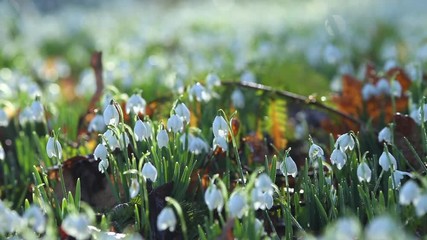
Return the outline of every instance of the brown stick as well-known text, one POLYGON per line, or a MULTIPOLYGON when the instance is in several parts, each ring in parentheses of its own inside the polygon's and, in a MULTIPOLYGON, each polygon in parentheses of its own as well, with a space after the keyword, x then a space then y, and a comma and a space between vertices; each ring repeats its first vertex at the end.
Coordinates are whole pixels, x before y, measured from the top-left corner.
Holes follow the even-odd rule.
POLYGON ((248 82, 222 81, 222 84, 228 86, 236 86, 256 90, 261 90, 267 92, 272 93, 284 98, 290 99, 293 101, 309 105, 312 105, 316 107, 327 111, 349 120, 361 126, 363 125, 359 120, 349 115, 339 111, 335 109, 325 105, 319 102, 312 96, 307 97, 287 91, 283 90, 277 90, 265 85, 256 83, 248 82))
POLYGON ((96 103, 98 102, 102 95, 103 89, 104 91, 103 75, 102 54, 102 52, 94 52, 91 57, 91 61, 90 64, 94 71, 96 83, 96 90, 90 101, 87 112, 93 112, 96 107, 96 103))

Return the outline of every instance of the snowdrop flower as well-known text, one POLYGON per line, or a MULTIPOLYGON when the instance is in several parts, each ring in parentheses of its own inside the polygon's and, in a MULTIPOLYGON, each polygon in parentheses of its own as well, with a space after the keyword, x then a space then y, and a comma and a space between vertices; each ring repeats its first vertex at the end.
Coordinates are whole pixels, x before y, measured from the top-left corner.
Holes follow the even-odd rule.
POLYGON ((19 122, 21 126, 23 126, 27 123, 31 121, 32 123, 33 119, 33 113, 30 107, 26 107, 20 112, 19 117, 19 122))
POLYGON ((211 98, 211 96, 207 91, 200 83, 196 83, 196 84, 192 86, 189 92, 190 96, 190 100, 192 100, 194 98, 199 102, 208 102, 211 98))
POLYGON ((182 132, 183 130, 183 122, 181 118, 178 115, 174 114, 168 119, 167 123, 167 127, 168 131, 171 131, 175 133, 182 132))
POLYGON ((189 139, 189 145, 188 150, 194 154, 197 155, 203 152, 207 152, 209 151, 209 147, 207 143, 202 139, 198 137, 195 137, 191 139, 191 142, 189 139))
POLYGON ((90 122, 88 128, 88 132, 102 132, 105 128, 106 126, 104 122, 103 116, 99 115, 96 115, 90 122))
POLYGON ((386 94, 386 95, 390 94, 391 88, 391 87, 388 80, 384 78, 381 78, 376 84, 376 88, 380 95, 381 94, 386 94))
POLYGON ((236 191, 232 193, 228 202, 228 206, 230 213, 231 217, 235 217, 240 218, 246 213, 247 207, 247 202, 246 197, 243 192, 238 191, 236 191))
POLYGON ((144 114, 145 112, 146 102, 141 96, 137 94, 133 94, 128 100, 126 103, 126 113, 128 114, 132 111, 133 114, 144 114))
POLYGON ((49 158, 55 157, 59 159, 63 158, 62 157, 62 149, 61 145, 58 140, 53 137, 49 137, 46 147, 46 151, 49 158))
POLYGON ((222 147, 220 148, 225 152, 229 151, 228 150, 228 145, 227 140, 223 137, 215 137, 213 140, 213 149, 216 149, 216 146, 222 147))
POLYGON ((378 140, 380 143, 384 141, 384 142, 391 143, 391 131, 389 127, 385 127, 379 132, 378 136, 378 140))
POLYGON ((65 233, 79 240, 82 239, 86 239, 90 237, 90 235, 89 222, 88 217, 83 214, 69 214, 63 221, 61 227, 65 233))
POLYGON ((120 136, 116 136, 116 133, 113 131, 109 129, 103 135, 103 144, 107 145, 107 142, 111 150, 115 150, 116 148, 123 149, 129 145, 130 141, 128 135, 125 133, 120 134, 120 136), (123 140, 123 136, 124 138, 124 143, 123 140))
POLYGON ((0 109, 0 127, 7 127, 9 123, 8 117, 6 113, 3 109, 0 109))
POLYGON ((120 120, 120 116, 118 111, 112 102, 105 108, 103 115, 105 125, 112 125, 117 126, 120 120))
POLYGON ((34 231, 40 234, 44 232, 46 227, 46 220, 43 213, 40 208, 34 205, 31 206, 31 207, 27 209, 23 215, 23 219, 27 222, 29 226, 31 226, 34 231))
POLYGON ((98 165, 98 171, 102 173, 103 173, 108 169, 109 165, 109 162, 106 158, 105 160, 101 160, 98 165))
POLYGON ((255 210, 262 209, 262 210, 269 209, 273 206, 273 200, 272 191, 271 193, 264 191, 262 191, 262 189, 255 187, 252 191, 252 198, 253 206, 255 210))
POLYGON ((266 234, 264 229, 264 225, 263 221, 262 221, 257 218, 255 218, 254 226, 256 233, 261 235, 262 236, 266 234))
POLYGON ((405 66, 405 70, 408 74, 411 80, 411 81, 416 82, 421 80, 422 78, 422 70, 419 62, 412 62, 414 63, 410 63, 405 66))
POLYGON ((392 186, 394 189, 399 188, 401 184, 401 180, 403 179, 404 175, 411 177, 412 177, 412 174, 403 171, 395 170, 392 174, 393 179, 392 180, 392 186))
POLYGON ((345 240, 360 239, 361 229, 362 229, 360 224, 358 220, 357 220, 353 218, 345 217, 337 220, 332 226, 328 228, 324 237, 324 239, 340 239, 345 240))
POLYGON ((287 156, 284 161, 282 161, 279 167, 280 170, 283 175, 286 176, 290 175, 294 178, 295 178, 298 172, 298 170, 296 164, 293 159, 289 156, 287 156))
POLYGON ((397 224, 396 224, 394 220, 387 216, 379 216, 372 220, 369 224, 365 229, 365 239, 373 239, 371 240, 378 239, 405 239, 405 238, 401 236, 401 231, 397 224))
POLYGON ((205 80, 207 85, 209 89, 211 89, 216 86, 220 86, 221 85, 221 81, 219 77, 217 77, 219 76, 213 73, 209 73, 206 77, 205 80))
POLYGON ((32 104, 30 108, 31 108, 32 116, 33 116, 33 120, 37 122, 42 122, 44 119, 44 110, 43 106, 39 100, 35 100, 32 104))
POLYGON ((136 178, 132 178, 131 180, 131 184, 129 188, 129 193, 131 198, 133 198, 137 196, 139 192, 140 188, 140 186, 138 180, 136 178))
POLYGON ((249 70, 245 70, 240 77, 240 81, 243 82, 247 82, 254 83, 256 82, 256 78, 254 74, 250 71, 249 70))
POLYGON ((216 208, 218 212, 222 212, 221 211, 224 205, 224 200, 221 192, 217 187, 217 186, 212 183, 205 192, 204 197, 205 202, 208 207, 209 210, 212 211, 216 208))
POLYGON ((153 182, 155 182, 157 178, 157 170, 154 165, 153 166, 151 162, 146 162, 143 167, 141 172, 143 176, 146 180, 149 179, 153 182))
POLYGON ((355 145, 355 142, 353 138, 350 133, 345 133, 347 134, 343 134, 339 137, 338 138, 335 144, 335 148, 339 147, 343 153, 344 152, 347 150, 353 150, 355 145))
POLYGON ((0 141, 0 160, 4 160, 5 158, 5 152, 3 147, 0 141))
POLYGON ((134 130, 135 138, 136 141, 141 141, 146 140, 152 137, 152 128, 149 122, 144 122, 140 120, 137 120, 135 124, 134 130))
POLYGON ((159 149, 164 147, 168 148, 168 146, 169 138, 167 133, 166 130, 162 129, 158 132, 156 139, 158 144, 159 149))
POLYGON ((324 52, 324 58, 326 62, 330 64, 335 64, 339 62, 342 57, 342 53, 341 53, 340 49, 335 46, 331 44, 328 44, 325 49, 324 52))
POLYGON ((369 83, 368 83, 364 85, 362 89, 362 97, 364 101, 368 100, 372 97, 379 95, 379 91, 378 90, 373 84, 369 83))
POLYGON ((169 207, 165 207, 160 213, 158 216, 157 221, 157 228, 159 231, 163 231, 167 229, 172 232, 174 231, 177 223, 177 220, 173 210, 169 207))
POLYGON ((408 205, 416 200, 420 195, 420 190, 417 184, 412 180, 408 180, 402 187, 399 192, 399 203, 402 205, 408 205))
POLYGON ((232 103, 234 107, 241 109, 244 108, 245 104, 245 99, 243 94, 241 90, 237 89, 235 90, 234 90, 231 96, 232 103))
POLYGON ((382 170, 387 171, 390 169, 390 164, 392 168, 395 169, 397 168, 397 164, 396 160, 392 154, 391 154, 387 151, 383 151, 379 159, 379 165, 384 169, 382 170))
POLYGON ((390 86, 390 90, 392 95, 399 98, 400 96, 401 98, 402 92, 402 88, 401 84, 397 81, 396 80, 392 80, 390 86))
POLYGON ((222 138, 226 138, 228 134, 228 125, 224 118, 221 116, 216 116, 213 122, 212 128, 215 138, 221 137, 222 138))
POLYGON ((337 167, 340 171, 342 169, 346 162, 347 158, 346 154, 340 149, 334 149, 330 157, 331 163, 337 165, 337 167))
POLYGON ((0 199, 0 235, 4 236, 8 233, 11 233, 16 232, 20 230, 24 224, 24 220, 19 216, 17 212, 6 207, 0 199))
POLYGON ((107 148, 102 144, 98 144, 94 151, 93 155, 96 160, 99 159, 106 161, 107 159, 107 148))
POLYGON ((418 217, 422 217, 423 215, 427 213, 427 194, 424 194, 414 200, 414 207, 415 205, 416 214, 418 217))
POLYGON ((268 194, 273 194, 273 184, 269 175, 265 173, 263 173, 259 175, 255 181, 255 188, 259 189, 260 191, 270 193, 268 194))
POLYGON ((187 125, 190 121, 190 111, 184 103, 178 103, 175 108, 174 110, 176 115, 177 115, 182 119, 183 123, 184 121, 187 125))
POLYGON ((366 162, 361 162, 363 163, 360 163, 357 169, 357 174, 359 182, 366 181, 366 182, 370 182, 371 178, 372 171, 371 170, 366 162))
POLYGON ((318 158, 323 158, 324 156, 324 152, 322 148, 316 144, 312 143, 312 144, 309 149, 309 156, 310 160, 314 161, 315 160, 318 158))

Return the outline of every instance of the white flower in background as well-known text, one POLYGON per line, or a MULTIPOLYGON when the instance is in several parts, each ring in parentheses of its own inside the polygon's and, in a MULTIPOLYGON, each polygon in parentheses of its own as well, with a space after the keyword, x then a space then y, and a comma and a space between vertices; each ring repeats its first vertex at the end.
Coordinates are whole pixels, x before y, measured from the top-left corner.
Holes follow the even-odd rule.
POLYGON ((324 60, 329 64, 336 64, 341 60, 342 56, 340 49, 335 46, 331 44, 329 44, 325 47, 324 51, 323 56, 324 54, 324 60))
POLYGON ((0 141, 0 160, 4 160, 5 158, 5 152, 3 147, 0 141))
POLYGON ((269 209, 273 206, 273 198, 272 193, 267 192, 262 190, 262 189, 255 187, 252 191, 252 195, 251 193, 252 199, 253 206, 255 210, 262 209, 262 210, 269 209))
POLYGON ((103 115, 105 125, 112 125, 117 126, 120 120, 120 116, 118 111, 112 102, 105 108, 103 115))
POLYGON ((132 111, 133 114, 144 114, 145 112, 146 102, 141 96, 137 94, 134 94, 127 100, 126 105, 126 113, 128 114, 132 111))
POLYGON ((229 151, 228 150, 228 145, 227 140, 223 137, 215 137, 213 140, 213 149, 216 149, 216 146, 222 147, 220 148, 225 152, 229 151))
POLYGON ((216 116, 213 122, 212 128, 215 138, 221 137, 222 138, 226 138, 228 135, 228 131, 229 131, 227 122, 225 120, 222 116, 216 116))
POLYGON ((353 138, 350 133, 345 133, 347 134, 343 134, 339 137, 338 138, 335 144, 335 148, 340 148, 342 152, 345 152, 347 150, 353 150, 355 145, 355 142, 353 138))
POLYGON ((364 85, 362 89, 362 96, 363 100, 369 100, 371 98, 380 94, 378 90, 373 84, 369 83, 368 83, 364 85))
POLYGON ((25 211, 23 215, 23 219, 26 221, 29 226, 31 226, 34 231, 40 234, 44 232, 46 228, 46 220, 44 215, 40 208, 34 205, 33 205, 25 211))
POLYGON ((102 160, 107 160, 107 156, 108 152, 106 147, 102 144, 98 144, 94 151, 93 155, 94 155, 95 160, 101 159, 102 160))
POLYGON ((6 207, 2 201, 0 199, 0 235, 4 236, 8 233, 11 233, 16 232, 23 228, 24 224, 24 220, 19 216, 17 212, 6 207))
POLYGON ((416 82, 420 81, 422 78, 422 73, 421 64, 418 62, 414 62, 407 64, 405 67, 405 71, 408 75, 410 77, 411 81, 416 82))
POLYGON ((391 167, 391 168, 395 169, 397 168, 397 164, 396 160, 392 154, 391 154, 387 151, 383 151, 383 152, 379 158, 379 165, 384 169, 382 170, 387 171, 390 169, 390 165, 391 167))
POLYGON ((281 172, 284 176, 288 176, 290 175, 295 178, 298 172, 298 169, 294 160, 289 156, 287 156, 284 161, 281 162, 279 168, 281 172))
POLYGON ((160 213, 157 218, 157 228, 159 231, 163 231, 167 229, 172 232, 174 231, 177 223, 177 220, 174 211, 169 207, 165 207, 160 213))
POLYGON ((19 122, 21 126, 24 126, 26 123, 31 122, 34 120, 33 117, 33 113, 30 107, 26 107, 20 112, 19 117, 19 122))
POLYGON ((182 132, 183 130, 183 122, 182 120, 178 115, 174 114, 168 119, 167 123, 167 127, 168 131, 175 133, 182 132))
POLYGON ((242 192, 238 191, 236 191, 232 193, 228 202, 228 206, 230 213, 231 217, 235 217, 240 218, 246 213, 248 207, 247 204, 246 196, 242 192))
POLYGON ((380 143, 384 141, 384 142, 391 143, 391 131, 389 127, 385 127, 379 132, 378 136, 378 140, 380 143))
POLYGON ((310 147, 309 150, 309 159, 313 161, 318 159, 316 158, 322 158, 322 160, 324 156, 324 152, 322 148, 316 144, 313 143, 310 147))
POLYGON ((345 240, 360 239, 361 232, 362 228, 361 225, 358 220, 348 217, 344 217, 339 219, 333 224, 329 227, 328 227, 324 236, 324 239, 336 239, 345 240))
POLYGON ((427 213, 427 194, 423 194, 414 200, 414 204, 416 212, 416 214, 418 217, 422 217, 423 215, 427 213))
POLYGON ((370 182, 371 178, 372 172, 367 163, 365 162, 361 162, 363 163, 360 163, 357 169, 357 174, 359 182, 366 181, 366 182, 370 182))
POLYGON ((168 146, 169 138, 167 133, 166 130, 162 129, 158 131, 158 133, 156 138, 157 142, 159 148, 163 148, 164 147, 168 148, 168 146))
POLYGON ((70 214, 66 216, 66 217, 63 221, 61 227, 66 234, 67 232, 67 235, 71 236, 79 240, 82 239, 88 239, 90 236, 90 231, 89 227, 88 227, 90 223, 87 216, 83 214, 70 214))
POLYGON ((209 146, 204 140, 199 137, 193 137, 190 142, 190 138, 189 140, 189 145, 188 150, 192 153, 196 155, 197 155, 203 152, 208 152, 209 150, 209 146))
POLYGON ((240 77, 240 81, 243 82, 247 82, 254 83, 256 82, 256 78, 254 74, 249 70, 245 70, 240 77))
POLYGON ((157 170, 154 165, 150 162, 146 162, 143 167, 141 172, 146 181, 148 179, 149 179, 153 182, 156 182, 157 176, 157 170))
POLYGON ((109 161, 107 159, 105 160, 101 160, 98 165, 98 171, 102 173, 106 172, 107 168, 108 170, 109 165, 109 161))
POLYGON ((216 86, 220 86, 221 85, 221 81, 219 77, 217 77, 219 76, 213 73, 209 73, 206 77, 205 80, 208 88, 211 89, 216 86))
MULTIPOLYGON (((398 64, 396 60, 394 59, 389 59, 385 62, 384 67, 384 71, 386 72, 390 70, 395 67, 398 67, 398 64)), ((395 58, 394 56, 393 58, 395 58)))
POLYGON ((400 97, 402 96, 402 88, 401 84, 397 81, 396 80, 392 80, 390 86, 391 89, 390 90, 392 95, 399 98, 400 97))
POLYGON ((0 127, 7 127, 9 123, 8 117, 6 113, 3 109, 0 108, 0 127))
POLYGON ((42 122, 44 119, 44 110, 43 106, 39 100, 35 100, 32 104, 30 108, 31 108, 32 116, 33 116, 33 120, 37 122, 42 122))
POLYGON ((106 126, 104 122, 103 116, 97 114, 90 122, 88 128, 88 132, 100 132, 104 131, 104 130, 106 126))
POLYGON ((412 180, 408 180, 401 188, 399 192, 399 203, 402 205, 408 205, 416 200, 420 195, 420 190, 417 184, 412 180))
POLYGON ((384 78, 381 78, 376 84, 376 88, 380 95, 381 94, 386 94, 386 95, 390 94, 391 88, 390 84, 388 80, 384 78))
POLYGON ((369 240, 390 239, 406 239, 403 235, 402 231, 393 219, 387 216, 380 216, 375 218, 368 224, 368 225, 365 229, 365 238, 363 238, 369 240))
POLYGON ((140 186, 138 180, 136 178, 132 178, 131 181, 131 183, 129 189, 129 193, 131 198, 133 198, 137 196, 139 192, 140 188, 140 186))
POLYGON ((62 149, 61 145, 58 140, 57 140, 53 137, 49 137, 46 147, 46 151, 49 158, 55 157, 59 159, 63 158, 62 157, 62 149))
POLYGON ((344 152, 340 149, 334 149, 330 157, 331 162, 336 165, 339 170, 341 170, 345 164, 347 160, 347 156, 346 156, 345 152, 344 152))
POLYGON ((217 187, 216 185, 212 184, 207 188, 207 189, 204 195, 204 199, 206 204, 207 205, 209 210, 212 211, 216 208, 218 212, 222 212, 221 211, 224 205, 224 200, 221 192, 217 187))
POLYGON ((274 189, 273 188, 273 184, 269 175, 265 173, 263 173, 259 175, 255 181, 255 188, 259 189, 260 191, 270 193, 268 194, 273 194, 274 189))
POLYGON ((412 177, 412 174, 403 171, 395 170, 392 174, 393 179, 392 180, 392 186, 394 189, 399 188, 401 184, 401 180, 403 179, 405 175, 409 177, 412 177))
POLYGON ((190 111, 184 103, 178 103, 175 108, 175 114, 179 116, 182 120, 184 122, 187 124, 190 122, 190 111))
POLYGON ((235 89, 237 90, 234 90, 231 96, 232 103, 235 108, 239 108, 240 109, 244 108, 245 104, 245 99, 243 94, 241 90, 239 89, 235 89))
POLYGON ((190 100, 193 100, 194 98, 199 102, 208 102, 211 98, 212 97, 211 95, 200 83, 196 83, 196 84, 192 86, 189 92, 190 96, 190 100))

